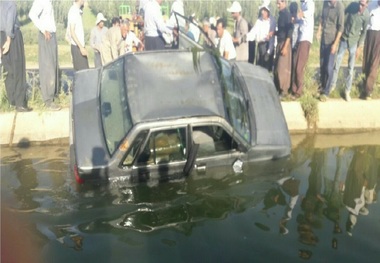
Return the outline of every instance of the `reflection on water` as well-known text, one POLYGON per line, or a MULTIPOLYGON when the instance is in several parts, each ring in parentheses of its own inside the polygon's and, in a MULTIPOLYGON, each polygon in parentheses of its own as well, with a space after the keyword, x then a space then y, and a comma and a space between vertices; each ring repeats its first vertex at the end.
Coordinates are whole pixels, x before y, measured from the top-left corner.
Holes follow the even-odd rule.
MULTIPOLYGON (((378 184, 380 177, 380 145, 370 145, 367 141, 355 140, 336 142, 335 146, 322 145, 329 139, 318 137, 310 137, 295 143, 291 157, 288 161, 263 164, 253 164, 241 174, 226 174, 220 171, 166 183, 133 185, 123 182, 116 181, 108 185, 78 187, 69 172, 68 146, 32 147, 28 149, 1 148, 2 241, 9 240, 6 246, 2 244, 2 260, 12 257, 17 259, 18 243, 11 241, 28 240, 20 244, 30 248, 30 257, 36 259, 37 253, 43 262, 125 262, 126 258, 133 262, 175 262, 216 261, 220 262, 277 261, 280 256, 285 262, 293 262, 297 259, 334 262, 376 261, 379 251, 378 247, 380 207, 377 202, 378 184)), ((20 256, 19 262, 25 262, 20 256)))

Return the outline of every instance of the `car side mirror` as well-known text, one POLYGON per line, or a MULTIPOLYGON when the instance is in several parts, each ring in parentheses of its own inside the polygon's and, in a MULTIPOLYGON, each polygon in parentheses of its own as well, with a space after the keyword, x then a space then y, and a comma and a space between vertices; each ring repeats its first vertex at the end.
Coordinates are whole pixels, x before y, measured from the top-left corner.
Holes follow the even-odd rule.
POLYGON ((108 117, 112 112, 112 108, 110 103, 108 102, 103 102, 101 108, 101 112, 104 117, 108 117))

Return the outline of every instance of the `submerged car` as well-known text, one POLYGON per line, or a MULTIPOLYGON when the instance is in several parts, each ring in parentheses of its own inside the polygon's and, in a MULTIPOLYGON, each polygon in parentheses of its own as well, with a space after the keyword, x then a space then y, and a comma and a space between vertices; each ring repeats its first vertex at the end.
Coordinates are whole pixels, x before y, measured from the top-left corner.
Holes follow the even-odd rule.
POLYGON ((193 42, 184 34, 180 34, 180 44, 183 48, 128 54, 100 68, 77 72, 75 76, 72 103, 71 156, 73 169, 78 183, 95 180, 107 180, 111 178, 122 178, 135 182, 146 181, 151 179, 166 180, 185 176, 196 173, 205 173, 210 169, 217 168, 222 169, 229 168, 233 172, 241 172, 245 170, 248 163, 279 159, 289 155, 291 148, 289 133, 277 93, 269 73, 264 69, 245 62, 230 62, 220 57, 214 49, 204 48, 201 44, 193 42))

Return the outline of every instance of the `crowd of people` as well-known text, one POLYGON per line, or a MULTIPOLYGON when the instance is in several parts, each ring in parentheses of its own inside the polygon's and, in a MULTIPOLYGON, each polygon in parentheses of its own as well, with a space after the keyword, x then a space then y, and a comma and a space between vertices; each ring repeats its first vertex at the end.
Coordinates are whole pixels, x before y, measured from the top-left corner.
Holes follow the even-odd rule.
MULTIPOLYGON (((202 23, 203 30, 210 39, 206 40, 217 49, 222 57, 228 60, 243 61, 256 64, 273 72, 274 83, 281 98, 297 99, 303 94, 305 70, 314 36, 314 15, 316 10, 314 0, 300 0, 299 7, 296 1, 289 3, 285 0, 276 0, 278 11, 277 19, 272 15, 273 11, 270 7, 270 0, 264 0, 258 11, 258 18, 251 29, 243 16, 241 4, 237 0, 227 9, 234 21, 233 32, 228 32, 226 19, 220 18, 205 18, 202 23)), ((320 101, 326 101, 338 80, 340 67, 345 51, 349 51, 348 68, 348 75, 345 82, 345 99, 349 102, 354 72, 355 58, 363 52, 363 72, 365 76, 365 89, 362 95, 364 99, 370 99, 375 85, 380 58, 380 1, 361 0, 352 2, 346 7, 338 0, 324 0, 321 17, 316 35, 320 45, 320 101)), ((161 7, 163 0, 139 0, 138 13, 143 17, 144 27, 142 37, 136 36, 130 28, 130 20, 117 17, 112 18, 112 28, 105 27, 106 19, 102 13, 97 14, 95 27, 92 29, 88 46, 94 50, 94 67, 100 67, 122 55, 132 51, 159 50, 167 48, 169 42, 174 43, 178 35, 177 22, 173 14, 177 13, 185 17, 184 0, 175 0, 172 5, 169 19, 165 20, 162 14, 161 7)), ((1 63, 4 67, 7 96, 10 104, 17 111, 32 111, 27 105, 24 45, 17 14, 16 1, 9 0, 0 2, 1 25, 1 63)), ((54 100, 57 94, 58 70, 58 55, 55 20, 52 0, 34 0, 28 16, 38 29, 40 87, 45 106, 51 110, 61 110, 54 100)), ((70 43, 73 66, 75 71, 89 68, 88 55, 82 18, 84 0, 74 0, 67 17, 66 40, 70 43)), ((199 41, 199 27, 186 23, 178 25, 188 31, 187 35, 195 41, 199 41)), ((189 18, 198 24, 193 15, 189 18)))

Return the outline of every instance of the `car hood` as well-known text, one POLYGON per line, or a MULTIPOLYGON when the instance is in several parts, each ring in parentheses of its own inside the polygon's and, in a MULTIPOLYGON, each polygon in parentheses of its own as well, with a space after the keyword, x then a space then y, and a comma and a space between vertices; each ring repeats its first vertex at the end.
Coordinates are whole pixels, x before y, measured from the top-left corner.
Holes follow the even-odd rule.
POLYGON ((82 174, 94 174, 94 171, 99 168, 107 166, 110 158, 104 142, 99 107, 98 85, 98 81, 100 74, 100 69, 92 69, 76 72, 74 80, 73 97, 72 101, 73 105, 73 135, 75 150, 75 157, 77 166, 81 171, 82 174))

